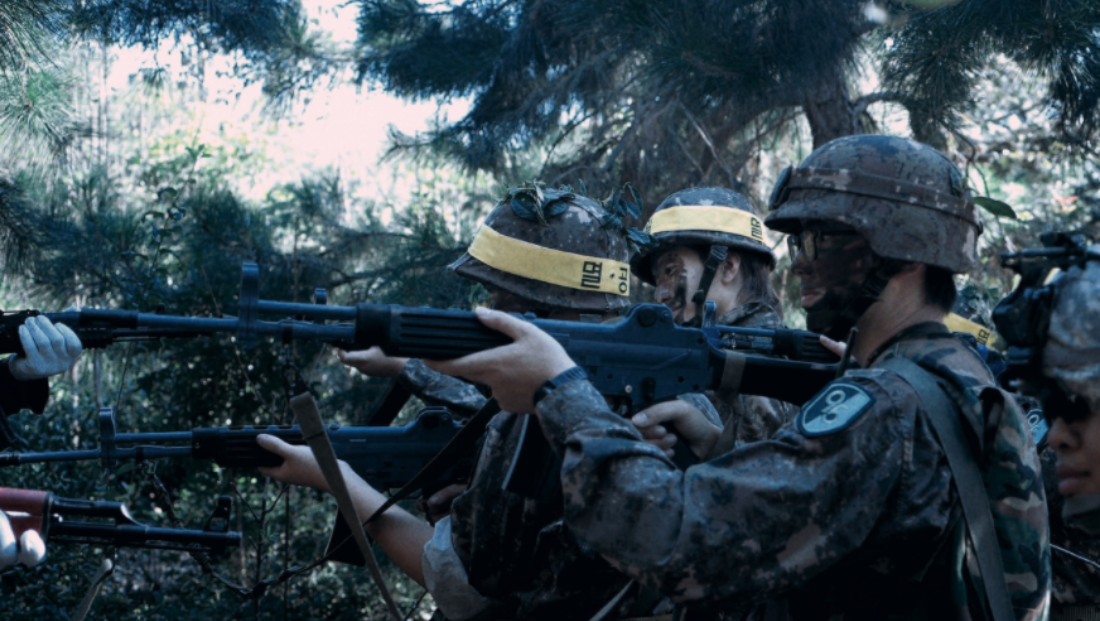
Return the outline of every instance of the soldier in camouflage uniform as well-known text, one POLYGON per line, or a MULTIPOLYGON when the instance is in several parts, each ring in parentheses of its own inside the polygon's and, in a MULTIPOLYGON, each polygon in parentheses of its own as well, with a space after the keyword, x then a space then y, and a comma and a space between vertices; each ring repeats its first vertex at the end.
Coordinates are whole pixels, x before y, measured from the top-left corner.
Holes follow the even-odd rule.
POLYGON ((1052 542, 1058 546, 1052 556, 1054 584, 1051 619, 1059 621, 1084 621, 1100 619, 1100 570, 1095 563, 1100 557, 1100 245, 1089 248, 1090 257, 1083 266, 1072 268, 1051 285, 1055 289, 1049 323, 1042 350, 1042 373, 1046 379, 1038 392, 1043 398, 1044 411, 1051 420, 1046 449, 1042 454, 1050 511, 1052 542))
MULTIPOLYGON (((597 555, 582 550, 562 524, 559 462, 528 417, 502 412, 489 421, 469 488, 453 501, 449 516, 432 526, 395 507, 367 528, 372 537, 403 570, 426 587, 447 619, 570 619, 591 617, 629 580, 597 555), (515 478, 545 479, 549 485, 512 484, 509 473, 523 451, 535 451, 534 468, 517 474, 515 478)), ((458 273, 488 285, 496 307, 558 319, 601 319, 626 310, 629 290, 628 248, 621 232, 602 227, 604 210, 592 199, 547 189, 533 214, 526 198, 512 195, 495 208, 466 254, 451 267, 458 273)), ((308 451, 265 436, 261 443, 286 457, 285 465, 265 472, 282 480, 324 489, 326 485, 308 451)), ((384 497, 344 467, 360 515, 367 516, 383 503, 384 497)), ((445 386, 428 371, 421 386, 445 386)))
POLYGON ((941 153, 910 140, 876 135, 837 139, 814 151, 799 168, 787 171, 777 188, 767 226, 791 234, 795 272, 802 278, 801 300, 815 329, 839 336, 859 328, 850 350, 863 367, 834 381, 804 406, 796 419, 767 441, 747 444, 683 472, 611 412, 554 339, 532 326, 491 311, 479 311, 482 321, 513 338, 511 346, 431 366, 490 386, 502 406, 529 412, 532 402, 544 432, 565 456, 562 471, 566 522, 579 541, 640 581, 681 601, 733 611, 738 604, 772 600, 753 613, 769 618, 822 619, 970 619, 987 617, 984 586, 1003 587, 1008 617, 1044 620, 1049 603, 1050 576, 1046 510, 1038 464, 1025 420, 1013 401, 994 387, 989 371, 972 350, 950 335, 942 323, 956 295, 952 275, 973 268, 980 225, 960 172, 941 153), (931 416, 955 416, 983 442, 962 456, 977 461, 996 527, 992 550, 1003 556, 1004 573, 989 572, 988 584, 978 576, 952 468, 931 416), (941 395, 916 391, 931 374, 941 395), (939 399, 956 412, 932 411, 930 403, 939 399))
MULTIPOLYGON (((699 187, 678 191, 667 197, 656 209, 645 228, 652 242, 631 257, 632 274, 655 287, 655 301, 669 307, 679 325, 701 325, 705 301, 714 302, 716 311, 715 325, 772 329, 783 328, 780 302, 770 279, 777 259, 767 245, 763 223, 747 198, 727 188, 699 187)), ((656 432, 683 416, 692 415, 689 408, 706 412, 712 403, 724 432, 703 458, 722 453, 736 445, 766 439, 793 416, 797 408, 776 400, 746 395, 735 395, 723 400, 715 396, 693 393, 655 406, 635 417, 635 422, 646 421, 641 431, 648 437, 658 436, 656 432)), ((675 435, 663 436, 674 441, 675 435)))

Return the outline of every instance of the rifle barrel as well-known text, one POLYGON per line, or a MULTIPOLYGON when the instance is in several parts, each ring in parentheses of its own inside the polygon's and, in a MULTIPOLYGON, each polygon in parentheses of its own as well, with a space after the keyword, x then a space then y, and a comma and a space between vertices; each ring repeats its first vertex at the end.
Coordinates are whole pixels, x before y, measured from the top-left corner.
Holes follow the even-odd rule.
POLYGON ((132 547, 181 551, 206 550, 218 551, 240 546, 242 539, 241 533, 236 531, 224 532, 177 529, 154 527, 138 524, 114 524, 70 521, 53 519, 49 525, 46 537, 50 543, 95 544, 109 546, 132 547))
MULTIPOLYGON (((101 449, 47 452, 0 453, 0 468, 29 464, 97 460, 101 459, 116 461, 125 460, 144 461, 142 460, 191 456, 193 450, 191 446, 139 446, 116 448, 109 450, 101 449)), ((147 436, 138 441, 155 442, 149 435, 175 436, 182 434, 187 435, 189 440, 190 432, 175 432, 162 434, 128 434, 126 435, 147 436)), ((117 441, 122 442, 121 434, 117 441)))
POLYGON ((356 308, 348 306, 332 306, 317 304, 281 302, 277 301, 259 300, 256 304, 257 310, 264 313, 301 317, 308 319, 331 320, 354 321, 356 317, 356 308))

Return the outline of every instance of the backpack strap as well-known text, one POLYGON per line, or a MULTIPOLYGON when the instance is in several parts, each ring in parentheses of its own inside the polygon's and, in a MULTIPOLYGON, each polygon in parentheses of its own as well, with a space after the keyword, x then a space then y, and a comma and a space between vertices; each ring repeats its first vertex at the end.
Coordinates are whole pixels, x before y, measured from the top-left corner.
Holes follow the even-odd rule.
POLYGON ((888 360, 881 365, 897 373, 916 391, 928 413, 928 418, 945 454, 956 486, 968 532, 976 552, 977 560, 988 603, 994 621, 1010 621, 1016 618, 1006 584, 1004 566, 991 512, 991 503, 978 464, 978 457, 965 442, 966 436, 957 406, 947 397, 946 389, 934 375, 911 360, 899 356, 888 360))

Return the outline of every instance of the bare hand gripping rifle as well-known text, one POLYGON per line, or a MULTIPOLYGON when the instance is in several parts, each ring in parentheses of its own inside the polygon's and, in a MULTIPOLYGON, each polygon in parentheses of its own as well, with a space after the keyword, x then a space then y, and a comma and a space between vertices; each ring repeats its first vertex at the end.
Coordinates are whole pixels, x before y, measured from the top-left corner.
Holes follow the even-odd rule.
POLYGON ((241 546, 242 533, 227 530, 232 509, 232 499, 227 496, 219 497, 217 506, 203 530, 192 530, 154 527, 135 522, 124 503, 60 498, 49 492, 0 487, 0 509, 8 515, 17 538, 26 530, 37 530, 47 544, 56 543, 171 550, 217 554, 241 546))
MULTIPOLYGON (((606 397, 634 411, 684 393, 715 389, 770 397, 802 404, 834 377, 836 357, 821 346, 815 333, 793 330, 772 330, 718 326, 690 328, 675 325, 670 311, 659 304, 638 305, 617 323, 599 324, 542 319, 529 320, 558 340, 606 397)), ((191 317, 108 309, 91 309, 45 314, 54 322, 69 325, 90 349, 118 342, 168 338, 187 338, 224 333, 232 334, 246 347, 263 335, 287 342, 300 339, 321 341, 346 349, 364 349, 378 344, 388 355, 430 359, 450 359, 509 343, 508 337, 481 324, 472 312, 378 304, 339 306, 259 300, 259 268, 253 263, 243 264, 239 317, 191 317), (282 315, 279 321, 261 321, 263 315, 282 315)), ((0 314, 0 353, 20 351, 17 327, 35 310, 0 314)))

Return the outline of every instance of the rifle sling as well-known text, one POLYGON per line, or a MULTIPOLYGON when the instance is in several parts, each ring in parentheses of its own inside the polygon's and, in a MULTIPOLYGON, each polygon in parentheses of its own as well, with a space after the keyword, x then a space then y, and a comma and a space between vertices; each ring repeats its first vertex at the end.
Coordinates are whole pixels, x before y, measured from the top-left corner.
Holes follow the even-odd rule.
MULTIPOLYGON (((396 503, 409 497, 436 480, 464 457, 474 451, 488 423, 500 410, 495 400, 489 400, 429 462, 403 486, 389 497, 363 524, 367 524, 376 519, 396 503)), ((337 515, 325 555, 336 561, 361 566, 366 562, 359 550, 347 544, 351 528, 337 515)))
POLYGON ((401 621, 402 617, 385 583, 369 541, 349 492, 332 445, 323 424, 318 407, 312 395, 308 391, 292 396, 290 403, 300 427, 303 438, 308 444, 337 503, 341 514, 348 525, 361 553, 366 560, 372 576, 382 595, 390 614, 395 621, 401 621))
POLYGON ((490 399, 434 457, 408 482, 388 498, 386 502, 367 519, 366 523, 373 521, 393 505, 423 488, 425 484, 434 481, 464 456, 475 450, 476 446, 489 422, 501 410, 495 400, 490 399))
POLYGON ((976 555, 986 596, 994 621, 1011 621, 1016 618, 1004 578, 1004 567, 991 512, 991 503, 978 466, 978 457, 965 442, 966 435, 960 419, 962 414, 946 394, 947 389, 928 371, 909 359, 894 357, 882 365, 898 373, 916 392, 922 401, 934 431, 946 455, 962 508, 965 521, 976 555))
POLYGON ((740 393, 747 360, 744 355, 735 354, 729 351, 725 351, 720 387, 717 392, 725 398, 728 398, 740 393))
POLYGON ((371 413, 365 422, 366 426, 390 426, 399 414, 411 396, 411 391, 398 381, 394 379, 381 402, 371 413))

